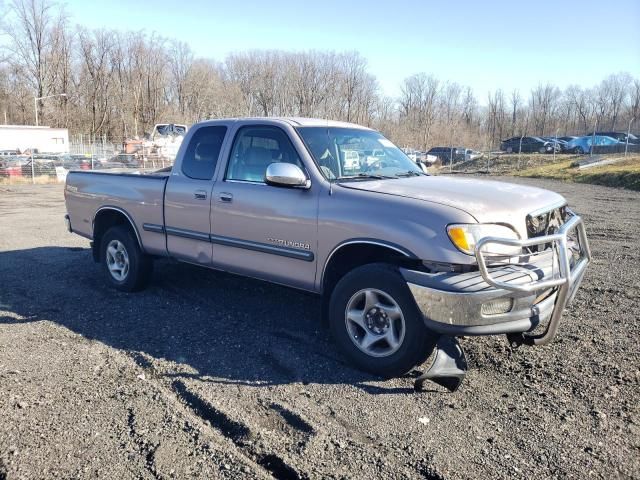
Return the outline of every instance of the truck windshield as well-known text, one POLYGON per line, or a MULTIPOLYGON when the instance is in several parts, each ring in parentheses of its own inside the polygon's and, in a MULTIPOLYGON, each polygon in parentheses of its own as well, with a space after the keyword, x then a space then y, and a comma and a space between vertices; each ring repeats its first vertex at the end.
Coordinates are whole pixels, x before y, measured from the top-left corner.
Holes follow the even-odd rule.
POLYGON ((297 130, 320 169, 328 180, 368 178, 397 178, 402 176, 423 175, 422 170, 397 147, 390 141, 376 131, 353 128, 329 127, 298 127, 297 130))

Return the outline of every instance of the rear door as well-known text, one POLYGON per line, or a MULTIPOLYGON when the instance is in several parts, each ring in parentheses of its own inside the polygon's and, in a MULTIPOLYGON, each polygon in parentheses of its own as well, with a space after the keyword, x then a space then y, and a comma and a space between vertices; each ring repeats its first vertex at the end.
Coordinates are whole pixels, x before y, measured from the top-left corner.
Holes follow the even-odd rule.
POLYGON ((264 179, 268 165, 275 162, 293 163, 309 174, 301 156, 285 130, 279 126, 267 124, 242 125, 235 133, 225 170, 220 172, 213 191, 211 220, 212 225, 213 263, 214 267, 305 289, 313 289, 316 269, 315 254, 317 238, 318 185, 312 185, 310 189, 288 188, 267 185, 264 179))
POLYGON ((167 237, 167 249, 170 255, 187 262, 210 265, 212 260, 212 245, 209 238, 211 226, 210 222, 211 194, 214 184, 213 180, 227 130, 225 125, 204 125, 199 127, 186 138, 187 145, 179 165, 174 168, 167 184, 165 195, 165 229, 167 237))

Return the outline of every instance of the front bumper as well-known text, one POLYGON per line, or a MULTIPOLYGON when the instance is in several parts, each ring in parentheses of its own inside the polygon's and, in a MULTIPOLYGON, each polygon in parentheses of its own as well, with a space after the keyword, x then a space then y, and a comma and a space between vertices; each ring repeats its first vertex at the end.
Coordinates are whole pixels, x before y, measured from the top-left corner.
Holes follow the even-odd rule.
POLYGON ((528 336, 526 343, 545 344, 551 341, 555 335, 564 309, 572 300, 582 280, 591 256, 582 218, 572 215, 556 234, 522 240, 487 237, 478 242, 475 253, 478 266, 478 271, 463 273, 450 273, 446 272, 433 274, 405 269, 401 271, 419 308, 423 314, 425 323, 430 329, 446 335, 488 335, 529 332, 541 324, 547 324, 544 333, 538 336, 528 336), (521 257, 518 263, 491 263, 491 256, 487 251, 487 246, 498 244, 526 248, 542 245, 548 246, 542 252, 521 257))

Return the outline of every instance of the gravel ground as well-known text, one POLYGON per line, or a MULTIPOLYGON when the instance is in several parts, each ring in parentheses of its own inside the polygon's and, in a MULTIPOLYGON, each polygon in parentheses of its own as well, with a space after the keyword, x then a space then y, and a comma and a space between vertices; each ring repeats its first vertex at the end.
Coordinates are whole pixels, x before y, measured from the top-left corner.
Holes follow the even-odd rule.
POLYGON ((151 288, 139 294, 125 294, 107 289, 84 239, 67 233, 63 224, 64 205, 61 185, 0 187, 0 479, 61 477, 66 478, 430 478, 640 478, 640 307, 640 222, 640 193, 602 187, 535 180, 516 180, 560 191, 585 219, 595 259, 554 343, 548 347, 511 349, 503 337, 462 339, 471 369, 461 389, 453 395, 434 385, 426 393, 413 393, 411 377, 382 381, 349 368, 320 324, 318 298, 282 287, 167 261, 158 262, 151 288))

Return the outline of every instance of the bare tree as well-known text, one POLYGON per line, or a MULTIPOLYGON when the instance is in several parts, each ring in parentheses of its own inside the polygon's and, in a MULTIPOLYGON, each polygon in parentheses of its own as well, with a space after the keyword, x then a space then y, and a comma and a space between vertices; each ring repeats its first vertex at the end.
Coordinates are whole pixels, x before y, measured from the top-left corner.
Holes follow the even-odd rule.
POLYGON ((470 87, 465 87, 462 103, 462 113, 461 111, 462 118, 467 128, 472 128, 477 112, 477 101, 470 87))
POLYGON ((420 136, 419 144, 423 149, 428 146, 432 128, 435 121, 437 101, 440 90, 440 81, 432 75, 422 73, 406 78, 401 86, 401 95, 399 101, 401 107, 402 119, 408 124, 419 132, 420 136))
POLYGON ((90 134, 94 135, 101 131, 110 113, 110 90, 112 78, 111 57, 113 46, 113 36, 110 32, 101 30, 95 31, 89 31, 82 29, 79 33, 79 39, 82 67, 80 78, 81 91, 85 98, 85 104, 90 108, 90 134))
MULTIPOLYGON (((5 24, 4 31, 10 39, 8 47, 10 60, 15 66, 24 71, 24 78, 33 89, 35 97, 42 97, 51 93, 51 87, 58 72, 53 58, 55 54, 55 38, 54 27, 61 24, 61 20, 56 20, 53 5, 45 0, 15 0, 10 6, 10 10, 16 21, 5 24)), ((42 104, 40 100, 36 106, 37 110, 42 110, 42 104)))
POLYGON ((633 119, 638 120, 640 117, 640 79, 634 79, 630 93, 630 102, 627 115, 628 119, 633 119))
POLYGON ((632 83, 632 77, 627 73, 621 73, 608 76, 603 81, 603 89, 610 107, 609 121, 610 129, 614 130, 618 123, 619 116, 629 93, 629 88, 632 83))
POLYGON ((340 59, 342 86, 346 108, 346 120, 351 122, 354 107, 356 102, 356 97, 366 71, 366 60, 357 52, 352 52, 341 55, 340 59))
POLYGON ((505 129, 507 116, 505 98, 502 90, 498 89, 492 95, 489 91, 488 98, 488 123, 489 137, 491 141, 491 146, 499 143, 503 136, 504 129, 505 129))
POLYGON ((186 83, 193 64, 193 54, 189 46, 183 42, 173 41, 170 45, 169 57, 168 62, 170 73, 170 91, 173 96, 181 117, 184 117, 186 113, 186 83))
POLYGON ((549 83, 536 87, 531 93, 530 108, 536 134, 543 136, 548 133, 549 125, 556 111, 557 106, 557 102, 560 96, 559 89, 553 85, 549 83))

